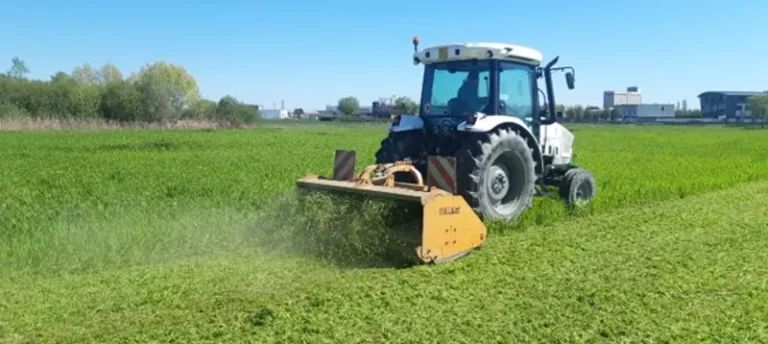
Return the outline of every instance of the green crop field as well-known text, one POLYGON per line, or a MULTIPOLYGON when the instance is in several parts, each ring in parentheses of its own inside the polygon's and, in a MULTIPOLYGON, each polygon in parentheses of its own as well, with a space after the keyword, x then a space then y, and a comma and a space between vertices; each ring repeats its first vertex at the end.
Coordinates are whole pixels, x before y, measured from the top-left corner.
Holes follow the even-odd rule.
POLYGON ((405 267, 388 265, 382 248, 392 242, 385 229, 399 210, 394 204, 317 197, 301 204, 294 196, 294 181, 308 173, 330 174, 334 149, 357 149, 359 165, 369 163, 385 132, 382 125, 270 127, 250 130, 173 130, 33 131, 0 133, 0 343, 183 343, 210 343, 549 342, 739 343, 768 341, 768 159, 768 131, 709 127, 574 126, 576 162, 594 172, 599 188, 596 201, 588 208, 571 215, 558 199, 537 199, 535 207, 514 223, 489 223, 489 240, 483 248, 449 265, 405 267))

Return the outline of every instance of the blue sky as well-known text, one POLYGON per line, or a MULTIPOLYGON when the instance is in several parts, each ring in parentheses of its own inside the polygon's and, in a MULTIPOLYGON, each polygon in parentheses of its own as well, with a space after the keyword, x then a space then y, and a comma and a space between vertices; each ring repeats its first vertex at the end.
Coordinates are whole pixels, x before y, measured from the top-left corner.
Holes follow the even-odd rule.
POLYGON ((125 75, 135 72, 142 64, 159 60, 181 65, 194 75, 204 97, 216 100, 227 93, 247 102, 269 106, 285 101, 286 108, 319 109, 343 96, 356 95, 364 105, 382 96, 403 95, 417 98, 422 70, 411 63, 411 36, 420 35, 423 46, 466 41, 494 41, 531 46, 542 51, 546 60, 560 54, 560 64, 576 67, 576 90, 567 91, 562 78, 558 79, 557 101, 565 104, 602 105, 603 90, 621 90, 632 85, 640 86, 646 102, 675 102, 686 98, 690 107, 698 107, 697 93, 707 90, 768 90, 768 69, 765 65, 768 31, 768 1, 589 1, 399 1, 375 2, 361 1, 246 1, 215 4, 192 4, 180 1, 97 2, 93 1, 0 1, 0 6, 0 70, 7 70, 14 55, 23 58, 32 71, 31 78, 47 79, 57 71, 71 72, 75 66, 87 62, 97 67, 107 62, 115 63, 125 75))

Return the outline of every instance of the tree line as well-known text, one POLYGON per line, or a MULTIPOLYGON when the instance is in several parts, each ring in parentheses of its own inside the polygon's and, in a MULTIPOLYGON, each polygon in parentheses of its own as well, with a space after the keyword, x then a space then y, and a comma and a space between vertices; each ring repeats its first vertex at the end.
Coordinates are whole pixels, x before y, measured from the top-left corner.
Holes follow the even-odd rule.
POLYGON ((10 69, 5 73, 0 73, 0 118, 16 118, 90 120, 99 119, 122 122, 172 123, 183 120, 208 121, 222 121, 236 125, 252 123, 259 119, 259 113, 256 107, 244 103, 229 95, 223 97, 217 102, 202 98, 196 80, 183 67, 161 61, 146 64, 126 78, 117 66, 109 63, 97 68, 86 63, 73 69, 71 73, 59 72, 51 76, 49 80, 33 80, 26 77, 31 71, 22 59, 14 56, 10 69))
MULTIPOLYGON (((382 98, 376 101, 372 102, 371 111, 368 115, 375 117, 389 117, 394 114, 416 114, 419 110, 419 105, 409 97, 401 96, 392 101, 382 98)), ((358 117, 362 115, 360 102, 355 96, 347 96, 339 99, 337 103, 338 110, 343 116, 350 117, 358 117)))
POLYGON ((747 99, 746 109, 751 112, 752 119, 753 118, 764 120, 763 121, 760 126, 765 127, 765 120, 768 119, 768 93, 764 93, 766 94, 749 96, 747 99))
MULTIPOLYGON (((615 108, 607 110, 580 105, 566 106, 559 103, 556 107, 559 118, 571 122, 615 121, 621 119, 623 114, 620 108, 615 108)), ((373 102, 372 111, 368 115, 376 117, 388 117, 393 114, 417 114, 419 111, 419 104, 408 97, 399 97, 391 101, 383 99, 373 102)), ((359 117, 361 108, 360 103, 356 97, 352 96, 348 96, 339 99, 337 103, 338 110, 344 117, 359 117)), ((701 110, 677 110, 674 117, 701 117, 701 110)))

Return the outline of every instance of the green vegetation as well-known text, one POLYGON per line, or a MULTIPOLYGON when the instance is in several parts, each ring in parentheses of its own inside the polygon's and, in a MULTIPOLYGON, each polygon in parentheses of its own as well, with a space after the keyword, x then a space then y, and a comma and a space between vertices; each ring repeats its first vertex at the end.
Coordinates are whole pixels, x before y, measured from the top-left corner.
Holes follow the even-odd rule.
POLYGON ((22 59, 14 58, 10 70, 4 74, 0 74, 0 119, 22 119, 27 118, 65 120, 102 120, 118 122, 171 123, 182 120, 193 121, 221 121, 236 125, 252 123, 258 119, 258 111, 255 107, 244 104, 230 96, 225 96, 218 103, 201 98, 196 80, 182 67, 160 61, 142 66, 139 71, 124 79, 122 72, 114 65, 108 63, 97 70, 87 63, 73 69, 71 74, 58 72, 48 80, 30 80, 25 77, 30 71, 22 59))
POLYGON ((385 243, 393 239, 381 233, 394 213, 390 204, 345 202, 338 206, 346 212, 335 216, 325 211, 334 199, 313 198, 314 205, 302 207, 292 195, 295 180, 309 173, 330 174, 334 149, 357 149, 359 165, 370 163, 384 132, 382 126, 358 125, 339 127, 316 125, 252 130, 7 132, 0 134, 0 335, 0 343, 53 342, 447 342, 758 342, 768 340, 766 282, 768 203, 768 141, 762 131, 727 128, 621 127, 575 126, 577 163, 595 172, 599 193, 593 206, 572 217, 559 200, 542 199, 516 224, 493 223, 486 247, 450 265, 407 268, 369 267, 364 256, 388 253, 360 243, 385 243), (339 258, 347 264, 321 258, 339 258))
POLYGON ((360 109, 360 103, 356 97, 345 97, 338 100, 337 107, 339 111, 345 116, 355 116, 359 115, 360 109))
MULTIPOLYGON (((768 93, 761 95, 757 95, 748 97, 747 102, 747 110, 752 112, 752 118, 762 120, 768 119, 768 93)), ((762 127, 765 128, 765 122, 762 122, 762 127)))

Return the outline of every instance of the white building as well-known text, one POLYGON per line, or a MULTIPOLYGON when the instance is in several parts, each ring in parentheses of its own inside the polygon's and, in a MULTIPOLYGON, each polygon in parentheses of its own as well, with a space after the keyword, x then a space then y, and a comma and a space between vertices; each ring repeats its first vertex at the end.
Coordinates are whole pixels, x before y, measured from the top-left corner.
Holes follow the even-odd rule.
POLYGON ((633 86, 632 87, 628 87, 626 92, 608 91, 604 91, 604 100, 603 109, 609 109, 619 105, 633 105, 642 104, 642 94, 640 91, 639 87, 633 86))
POLYGON ((622 104, 615 106, 622 110, 623 118, 674 118, 675 114, 675 104, 622 104))
POLYGON ((278 119, 285 119, 289 118, 289 113, 287 110, 273 109, 261 109, 260 111, 259 109, 260 118, 263 119, 273 120, 278 119))

